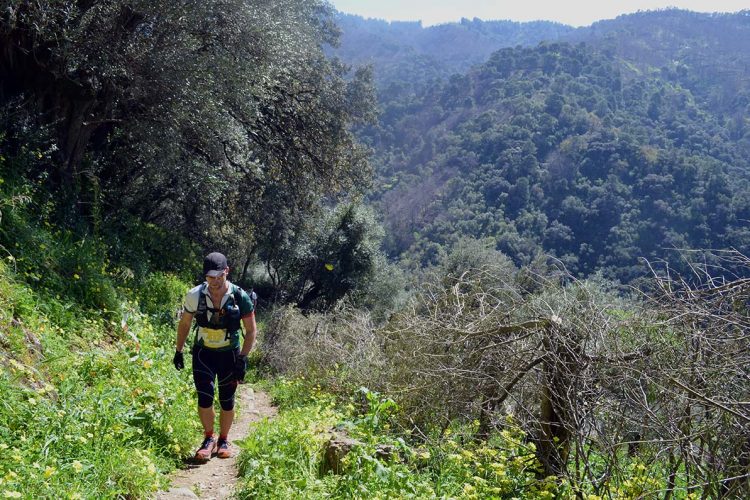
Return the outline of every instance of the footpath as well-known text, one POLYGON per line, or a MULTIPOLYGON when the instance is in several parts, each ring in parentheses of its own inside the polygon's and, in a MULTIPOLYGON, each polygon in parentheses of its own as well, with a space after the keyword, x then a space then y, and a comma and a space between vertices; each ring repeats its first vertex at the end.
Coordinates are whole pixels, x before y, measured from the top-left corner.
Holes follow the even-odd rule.
POLYGON ((220 459, 214 456, 210 461, 204 464, 199 464, 189 461, 185 464, 185 468, 175 473, 172 477, 172 482, 170 490, 156 493, 156 500, 198 499, 213 500, 232 498, 237 482, 237 457, 239 453, 239 448, 234 442, 248 436, 250 424, 266 417, 270 418, 276 415, 276 408, 271 405, 269 396, 265 393, 260 391, 255 391, 247 384, 242 384, 238 391, 236 404, 238 411, 228 439, 233 445, 234 457, 227 459, 220 459))

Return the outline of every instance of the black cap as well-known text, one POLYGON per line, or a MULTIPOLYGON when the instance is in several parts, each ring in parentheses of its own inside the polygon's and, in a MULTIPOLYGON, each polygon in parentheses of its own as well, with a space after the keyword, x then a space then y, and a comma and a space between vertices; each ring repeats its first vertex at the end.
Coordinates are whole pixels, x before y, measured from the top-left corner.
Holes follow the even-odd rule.
POLYGON ((212 252, 204 258, 203 269, 204 275, 215 277, 221 275, 228 267, 226 256, 218 252, 212 252))

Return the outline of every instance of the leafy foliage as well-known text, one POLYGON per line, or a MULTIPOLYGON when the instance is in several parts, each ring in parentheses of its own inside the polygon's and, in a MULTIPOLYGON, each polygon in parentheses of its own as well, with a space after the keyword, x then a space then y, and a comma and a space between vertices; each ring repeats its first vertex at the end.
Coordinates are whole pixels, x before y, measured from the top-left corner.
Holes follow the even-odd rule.
POLYGON ((413 99, 408 107, 398 99, 387 102, 380 128, 371 132, 370 139, 376 147, 380 178, 375 196, 385 215, 389 255, 407 255, 422 265, 436 262, 442 246, 452 247, 462 236, 494 239, 496 247, 519 263, 529 263, 541 252, 557 255, 573 272, 585 276, 602 268, 607 275, 628 281, 643 273, 638 258, 661 259, 669 248, 744 248, 749 239, 739 222, 748 216, 747 175, 750 159, 746 150, 735 142, 723 119, 701 105, 688 89, 659 79, 625 79, 617 64, 587 47, 544 43, 535 49, 501 49, 484 65, 463 76, 457 75, 413 99))
MULTIPOLYGON (((59 218, 70 224, 88 216, 96 227, 97 218, 115 214, 111 207, 123 208, 140 219, 180 232, 203 247, 232 248, 232 258, 249 257, 255 247, 257 227, 290 206, 300 215, 312 210, 323 194, 335 195, 356 185, 365 185, 369 173, 363 149, 354 142, 348 126, 371 119, 371 96, 366 69, 347 78, 348 68, 323 56, 322 45, 336 42, 328 5, 318 0, 280 0, 250 4, 244 1, 210 2, 46 2, 39 4, 6 0, 1 4, 0 41, 7 48, 0 58, 1 101, 32 124, 49 125, 51 156, 44 169, 66 200, 59 218)), ((18 149, 24 145, 23 126, 13 126, 21 134, 8 137, 10 147, 18 149)))
POLYGON ((380 250, 382 239, 382 230, 370 208, 359 204, 343 204, 325 212, 318 218, 298 220, 292 217, 272 224, 274 231, 270 234, 274 237, 259 253, 259 258, 264 262, 273 287, 283 301, 293 301, 303 310, 317 309, 324 310, 333 307, 337 302, 346 297, 356 300, 367 295, 371 280, 387 266, 380 250))

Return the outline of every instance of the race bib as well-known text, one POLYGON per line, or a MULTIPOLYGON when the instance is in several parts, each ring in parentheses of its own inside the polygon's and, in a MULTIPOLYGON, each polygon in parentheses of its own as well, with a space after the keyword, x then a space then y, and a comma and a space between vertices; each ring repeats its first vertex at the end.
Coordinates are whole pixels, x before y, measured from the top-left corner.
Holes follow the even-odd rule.
POLYGON ((225 329, 221 329, 199 328, 198 333, 198 338, 203 340, 203 344, 205 347, 214 349, 230 346, 230 340, 225 329))

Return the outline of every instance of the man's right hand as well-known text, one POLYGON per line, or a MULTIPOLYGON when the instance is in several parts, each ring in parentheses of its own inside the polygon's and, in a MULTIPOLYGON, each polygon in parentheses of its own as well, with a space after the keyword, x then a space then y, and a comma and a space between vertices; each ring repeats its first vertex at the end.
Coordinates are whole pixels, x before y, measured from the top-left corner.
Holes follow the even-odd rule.
POLYGON ((184 367, 184 356, 182 352, 178 351, 176 351, 173 359, 173 363, 174 365, 177 370, 182 370, 184 367))

